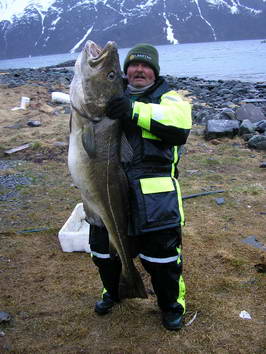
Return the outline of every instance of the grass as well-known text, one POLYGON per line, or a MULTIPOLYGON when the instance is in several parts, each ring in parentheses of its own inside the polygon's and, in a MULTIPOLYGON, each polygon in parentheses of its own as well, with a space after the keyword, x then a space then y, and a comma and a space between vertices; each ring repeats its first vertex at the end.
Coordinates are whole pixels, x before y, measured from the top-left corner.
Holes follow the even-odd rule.
POLYGON ((31 142, 31 147, 33 150, 37 150, 41 148, 42 145, 41 142, 37 141, 32 143, 31 142))
MULTIPOLYGON (((1 159, 5 161, 22 161, 6 170, 1 171, 1 175, 19 173, 32 179, 32 184, 16 187, 17 194, 14 199, 1 202, 0 244, 0 311, 8 311, 13 317, 9 324, 0 324, 0 328, 5 334, 0 340, 0 352, 25 353, 146 353, 245 353, 263 353, 265 349, 265 324, 264 319, 265 287, 265 274, 257 272, 254 265, 265 262, 266 252, 244 244, 241 240, 253 234, 260 241, 266 243, 265 236, 266 225, 265 216, 265 170, 258 167, 266 158, 266 153, 248 150, 240 138, 222 140, 216 145, 204 141, 200 136, 191 134, 184 154, 180 162, 180 184, 184 195, 206 191, 224 189, 224 193, 184 200, 186 219, 183 238, 184 272, 187 289, 187 322, 197 313, 196 321, 179 332, 168 332, 161 325, 161 320, 154 295, 144 300, 136 299, 124 301, 113 309, 113 313, 100 319, 93 311, 95 301, 100 297, 101 283, 89 254, 84 253, 62 253, 58 238, 58 232, 80 199, 79 192, 73 186, 66 164, 67 149, 54 146, 54 141, 68 141, 68 117, 63 114, 53 117, 40 113, 45 126, 37 129, 40 146, 19 152, 9 157, 2 155, 1 159), (245 321, 238 316, 241 310, 248 311, 253 319, 245 321), (216 205, 216 197, 224 197, 224 205, 216 205)), ((36 142, 36 137, 32 138, 35 128, 24 128, 19 131, 0 129, 2 146, 13 147, 13 143, 36 142)), ((5 122, 0 126, 13 124, 19 119, 17 111, 10 113, 7 107, 14 107, 19 100, 21 91, 6 90, 0 96, 5 122)), ((137 260, 137 265, 144 279, 147 289, 151 289, 149 278, 137 260)), ((41 87, 39 102, 49 102, 49 95, 41 87)), ((35 94, 31 88, 23 87, 23 95, 35 94)))

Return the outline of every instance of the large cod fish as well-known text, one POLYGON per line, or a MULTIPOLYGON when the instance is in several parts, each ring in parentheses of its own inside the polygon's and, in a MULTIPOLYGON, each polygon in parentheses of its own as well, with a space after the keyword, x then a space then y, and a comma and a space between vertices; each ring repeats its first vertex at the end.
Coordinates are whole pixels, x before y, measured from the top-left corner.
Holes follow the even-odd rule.
POLYGON ((113 95, 121 95, 123 91, 123 84, 117 49, 115 42, 108 42, 103 50, 92 41, 88 41, 76 61, 74 75, 70 88, 71 116, 68 161, 69 169, 75 184, 80 190, 85 212, 89 223, 94 225, 106 227, 109 234, 110 254, 117 252, 122 262, 122 269, 120 283, 120 294, 121 298, 147 297, 143 283, 130 255, 129 247, 126 239, 128 230, 128 214, 129 210, 128 199, 128 185, 127 178, 121 166, 121 158, 126 161, 132 151, 122 131, 120 120, 110 120, 105 114, 106 103, 113 95))

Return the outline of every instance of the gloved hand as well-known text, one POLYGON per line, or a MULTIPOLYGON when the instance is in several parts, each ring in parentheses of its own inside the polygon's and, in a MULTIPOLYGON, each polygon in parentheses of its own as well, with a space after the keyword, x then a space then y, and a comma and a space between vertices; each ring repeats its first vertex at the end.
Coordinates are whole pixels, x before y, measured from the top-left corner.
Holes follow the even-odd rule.
POLYGON ((108 102, 106 108, 106 112, 107 116, 111 119, 124 119, 124 120, 133 118, 132 117, 133 109, 133 105, 130 99, 126 96, 113 96, 108 102))

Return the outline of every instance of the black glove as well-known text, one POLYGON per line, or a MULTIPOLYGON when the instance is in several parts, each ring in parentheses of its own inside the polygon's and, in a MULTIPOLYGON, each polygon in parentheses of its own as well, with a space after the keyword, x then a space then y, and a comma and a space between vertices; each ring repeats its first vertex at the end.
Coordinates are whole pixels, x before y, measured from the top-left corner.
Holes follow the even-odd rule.
POLYGON ((111 119, 124 119, 124 120, 133 118, 132 117, 133 109, 133 105, 130 99, 126 96, 115 96, 110 99, 107 104, 106 108, 106 112, 107 116, 111 119))

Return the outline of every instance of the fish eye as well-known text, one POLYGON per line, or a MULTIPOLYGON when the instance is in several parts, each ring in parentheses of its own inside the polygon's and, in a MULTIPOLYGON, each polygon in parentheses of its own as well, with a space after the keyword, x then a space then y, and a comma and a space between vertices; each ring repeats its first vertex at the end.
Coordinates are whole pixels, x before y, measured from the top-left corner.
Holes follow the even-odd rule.
POLYGON ((115 74, 113 71, 109 73, 108 74, 107 76, 108 80, 114 80, 115 76, 115 74))

